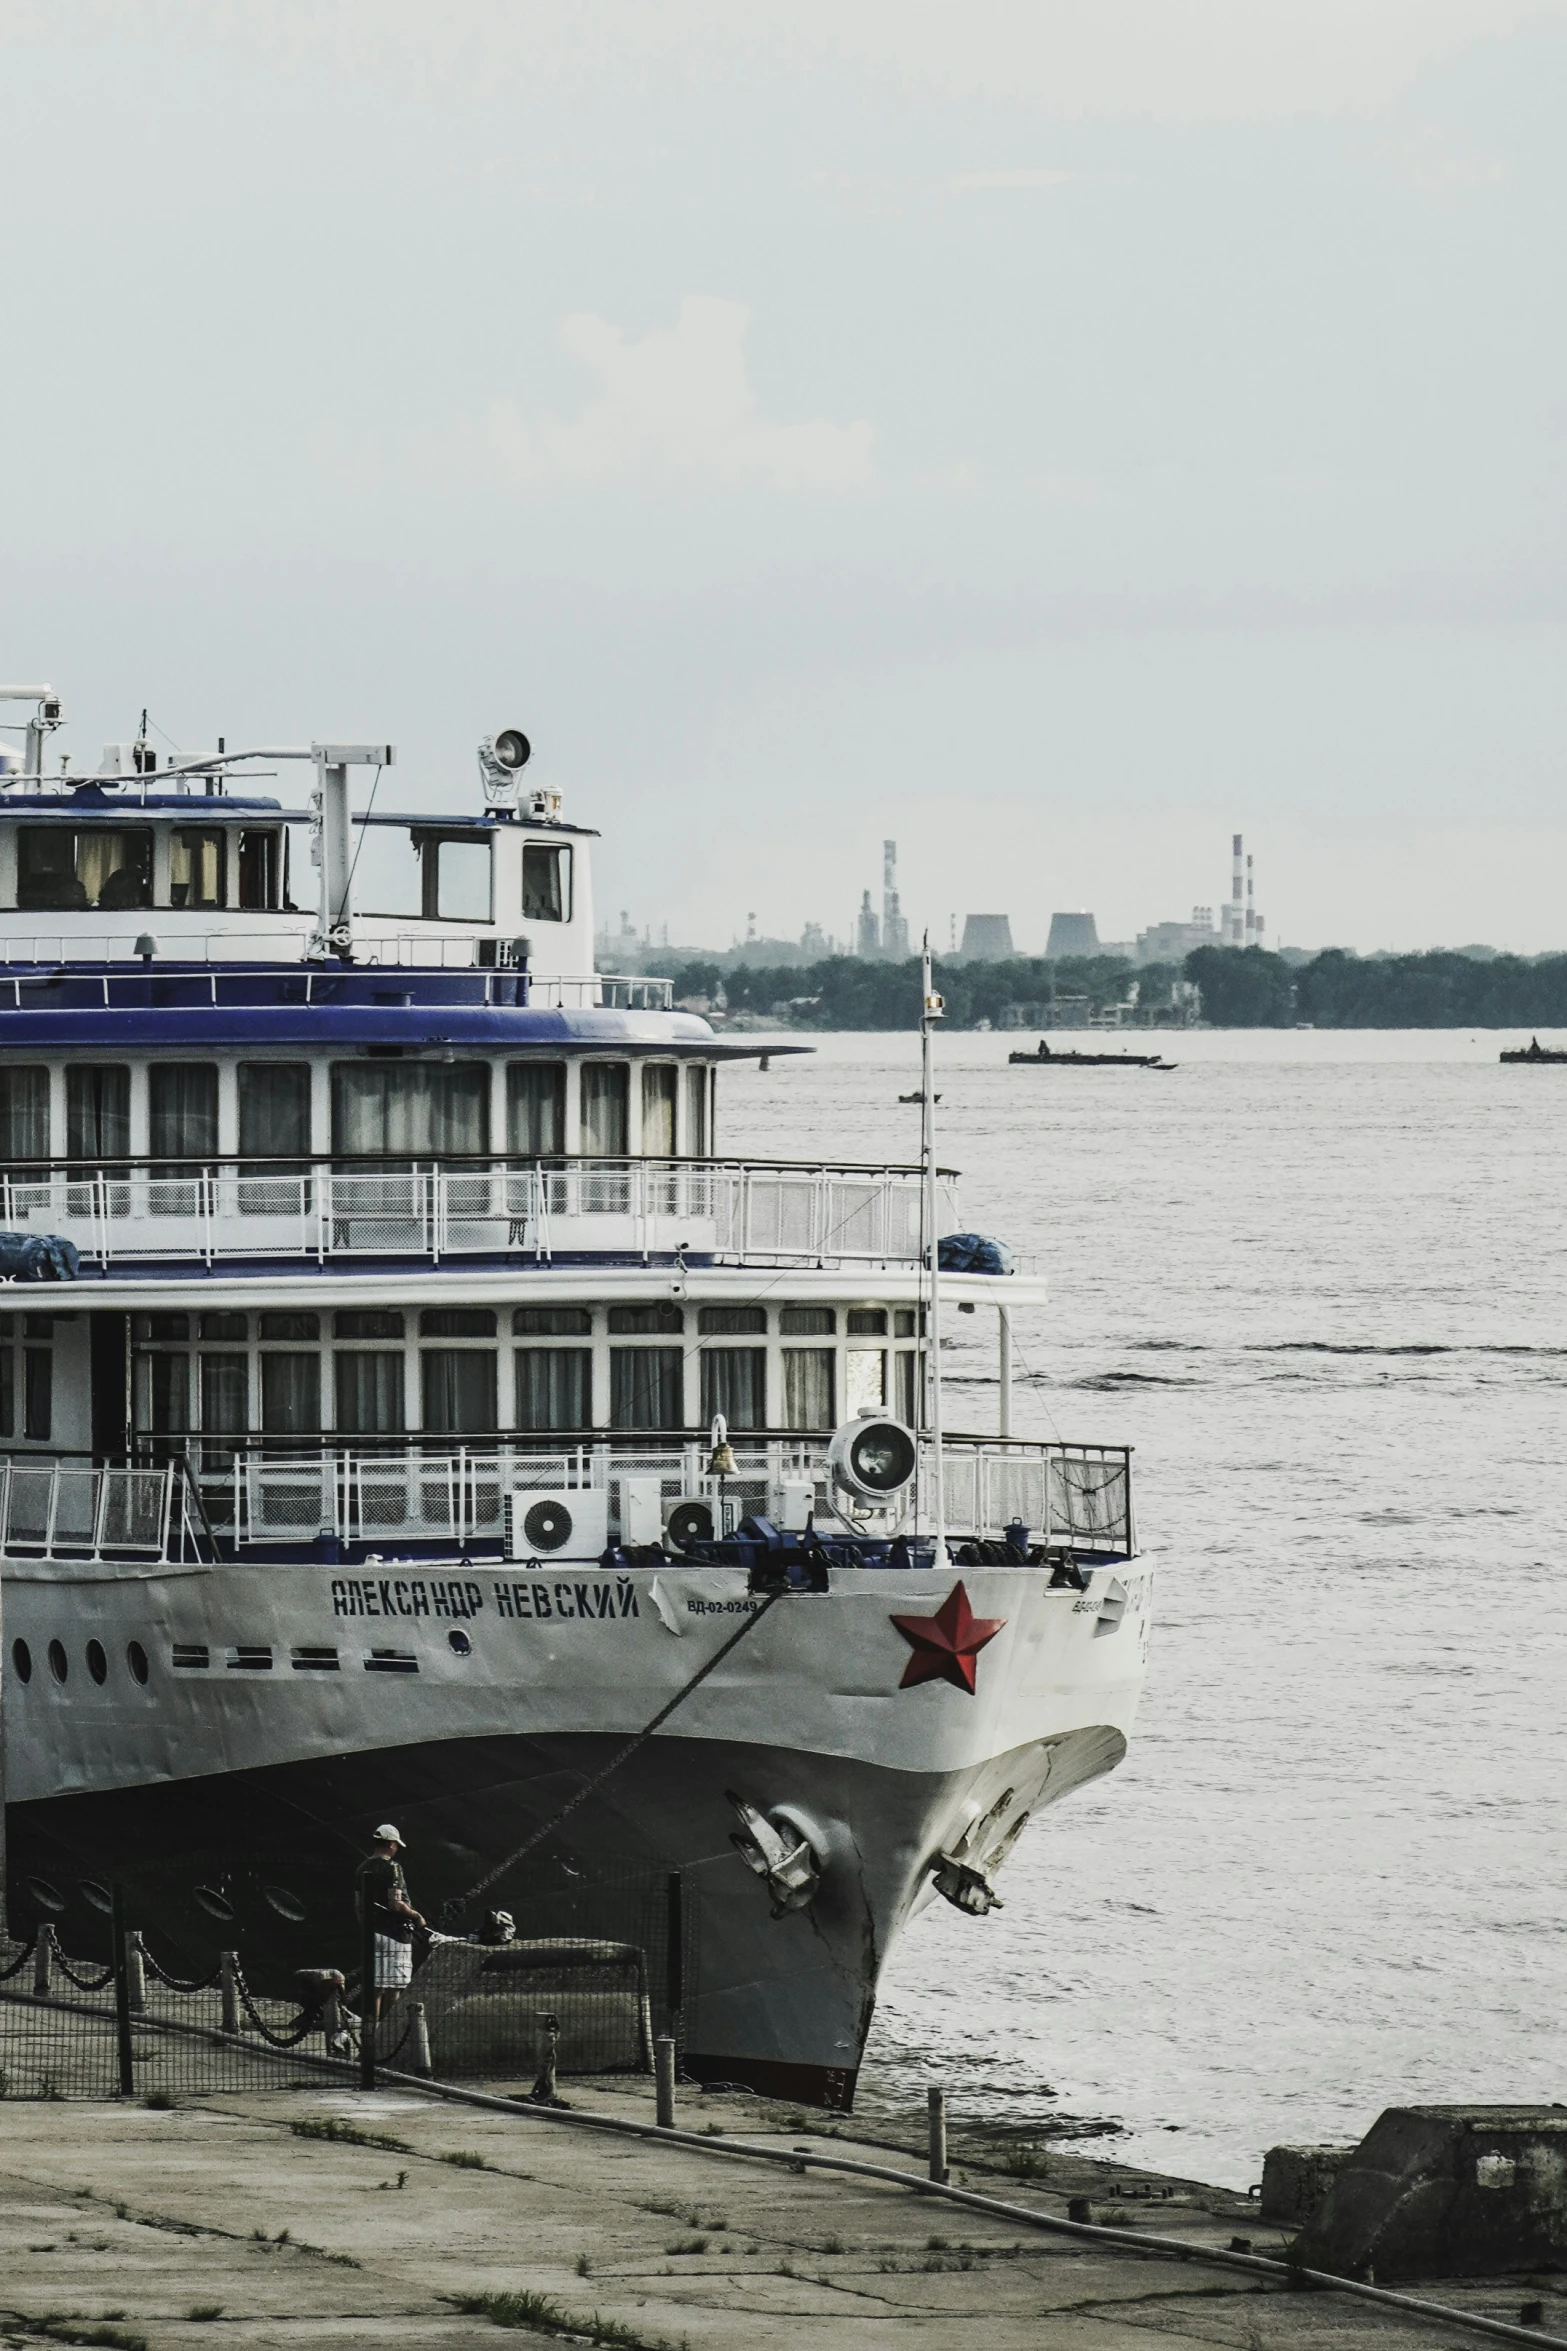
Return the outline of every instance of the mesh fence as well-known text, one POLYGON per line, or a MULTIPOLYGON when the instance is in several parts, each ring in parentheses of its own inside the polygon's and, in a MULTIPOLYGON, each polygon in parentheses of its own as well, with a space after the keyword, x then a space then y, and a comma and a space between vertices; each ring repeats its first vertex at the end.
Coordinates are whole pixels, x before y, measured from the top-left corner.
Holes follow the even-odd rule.
POLYGON ((364 1938, 359 1969, 305 1968, 281 1984, 260 1954, 251 1977, 242 1952, 224 1951, 204 1976, 181 1975, 160 1960, 157 1930, 139 1931, 117 1909, 98 1957, 67 1952, 47 1922, 24 1941, 0 1935, 0 2096, 20 2098, 176 2097, 182 2093, 319 2085, 324 2078, 368 2085, 380 2068, 549 2096, 557 2076, 652 2072, 655 2036, 677 2031, 688 1952, 678 1875, 630 1870, 607 1877, 538 1883, 514 1894, 526 1931, 492 1911, 476 1935, 423 1935, 394 1954, 364 1938))

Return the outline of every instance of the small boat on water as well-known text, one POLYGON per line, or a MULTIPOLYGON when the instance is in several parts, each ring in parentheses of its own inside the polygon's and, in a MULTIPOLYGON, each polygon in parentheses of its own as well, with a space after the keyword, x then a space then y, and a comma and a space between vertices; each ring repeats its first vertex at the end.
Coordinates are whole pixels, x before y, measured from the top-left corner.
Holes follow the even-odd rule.
MULTIPOLYGON (((912 1092, 900 1094, 898 1098, 900 1104, 922 1104, 925 1098, 924 1094, 920 1089, 912 1092)), ((939 1092, 932 1095, 933 1103, 939 1104, 943 1098, 939 1092)))
POLYGON ((1529 1047, 1503 1050, 1499 1057, 1501 1064, 1567 1064, 1567 1050, 1559 1049, 1541 1048, 1537 1037, 1532 1037, 1529 1047))
POLYGON ((1023 1066, 1136 1068, 1168 1073, 1178 1067, 1158 1054, 1136 1055, 1125 1053, 1086 1053, 1075 1050, 1064 1052, 1052 1051, 1046 1039, 1041 1039, 1036 1052, 1014 1052, 1009 1055, 1009 1064, 1023 1066))

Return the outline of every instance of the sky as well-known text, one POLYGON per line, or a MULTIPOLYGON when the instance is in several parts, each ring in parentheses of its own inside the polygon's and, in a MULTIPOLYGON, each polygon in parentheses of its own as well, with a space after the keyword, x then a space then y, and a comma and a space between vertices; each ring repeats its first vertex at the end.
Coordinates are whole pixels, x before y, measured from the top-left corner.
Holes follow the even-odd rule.
POLYGON ((476 807, 479 735, 520 724, 573 820, 600 826, 599 909, 693 945, 848 926, 894 835, 907 915, 943 944, 953 914, 1007 912, 1020 948, 1041 948, 1054 907, 1091 907, 1107 940, 1225 897, 1231 832, 1245 832, 1272 944, 1567 948, 1567 567, 1563 547, 1567 336, 1559 243, 1567 205, 1567 0, 657 0, 199 0, 0 0, 0 671, 62 691, 76 767, 150 715, 175 743, 394 739, 400 763, 382 804, 476 807))

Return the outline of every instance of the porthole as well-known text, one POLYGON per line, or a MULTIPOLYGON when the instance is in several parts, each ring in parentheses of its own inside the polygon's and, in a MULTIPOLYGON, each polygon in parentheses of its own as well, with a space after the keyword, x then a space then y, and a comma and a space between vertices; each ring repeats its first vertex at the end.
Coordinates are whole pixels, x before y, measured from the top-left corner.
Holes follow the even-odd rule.
POLYGON ((449 1646, 458 1657, 466 1657, 472 1654, 472 1642, 470 1636, 460 1628, 452 1628, 448 1633, 449 1646))
POLYGON ((208 1915, 220 1923, 231 1924, 236 1916, 233 1906, 223 1894, 212 1887, 201 1885, 194 1888, 194 1900, 208 1915))
POLYGON ((263 1889, 264 1898, 270 1908, 279 1916, 292 1923, 302 1923, 307 1915, 306 1907, 298 1898, 286 1889, 275 1886, 268 1886, 263 1889))
POLYGON ((62 1643, 57 1638, 51 1640, 48 1646, 48 1658, 52 1673, 57 1682, 64 1684, 68 1677, 69 1666, 67 1654, 62 1643))
POLYGON ((79 1891, 90 1907, 106 1915, 112 1912, 113 1903, 109 1889, 98 1881, 84 1880, 79 1883, 79 1891))
POLYGON ((107 1673, 107 1659, 102 1644, 95 1638, 87 1643, 85 1654, 87 1668, 94 1683, 100 1685, 106 1683, 107 1673))
POLYGON ((38 1878, 29 1878, 26 1882, 28 1890, 39 1909, 56 1914, 61 1913, 66 1909, 65 1898, 51 1882, 38 1878))
POLYGON ((133 1640, 127 1646, 127 1663, 134 1680, 139 1684, 145 1685, 149 1678, 149 1663, 146 1651, 140 1642, 133 1640))
POLYGON ((17 1638, 13 1643, 12 1654, 13 1666, 18 1679, 25 1684, 30 1682, 32 1674, 32 1655, 28 1644, 23 1638, 17 1638))

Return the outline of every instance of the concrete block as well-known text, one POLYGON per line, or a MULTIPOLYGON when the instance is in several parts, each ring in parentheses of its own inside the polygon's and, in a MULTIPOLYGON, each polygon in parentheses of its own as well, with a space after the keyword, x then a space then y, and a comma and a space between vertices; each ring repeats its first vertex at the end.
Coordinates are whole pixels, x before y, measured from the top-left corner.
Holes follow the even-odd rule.
POLYGON ((1345 2146, 1310 2145, 1273 2147, 1264 2157, 1260 2210, 1262 2220, 1299 2228, 1309 2221, 1321 2203, 1337 2171, 1355 2150, 1345 2146))
POLYGON ((1567 2265, 1567 2107, 1421 2106, 1389 2109, 1333 2172, 1321 2203, 1296 2243, 1305 2264, 1349 2276, 1371 2275, 1379 2283, 1502 2274, 1567 2265))

